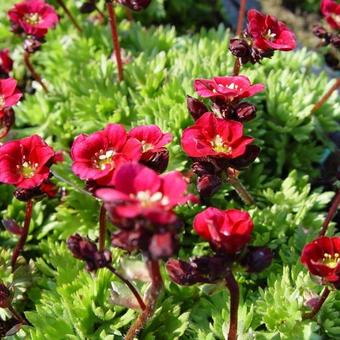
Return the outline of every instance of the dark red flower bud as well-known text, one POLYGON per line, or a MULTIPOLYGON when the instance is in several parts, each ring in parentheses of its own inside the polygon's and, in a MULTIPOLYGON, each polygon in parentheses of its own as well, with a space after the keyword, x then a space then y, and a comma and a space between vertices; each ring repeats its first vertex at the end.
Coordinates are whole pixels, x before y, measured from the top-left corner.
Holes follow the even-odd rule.
POLYGON ((338 70, 340 65, 339 64, 339 60, 333 53, 329 52, 330 53, 326 53, 324 57, 326 62, 328 66, 334 69, 338 70))
POLYGON ((16 196, 14 197, 21 201, 26 202, 37 196, 41 195, 41 191, 37 188, 29 189, 18 188, 14 191, 13 195, 16 196))
POLYGON ((142 231, 138 230, 137 231, 133 230, 121 230, 123 231, 119 231, 112 234, 111 241, 112 246, 115 247, 123 249, 129 252, 131 252, 138 249, 141 242, 142 235, 142 231))
POLYGON ((15 121, 15 114, 13 109, 11 108, 5 108, 1 111, 0 112, 0 139, 5 137, 8 133, 11 127, 14 125, 15 121))
POLYGON ((88 271, 95 271, 100 268, 105 267, 112 262, 111 254, 108 250, 102 251, 104 252, 99 252, 95 243, 86 238, 81 237, 79 234, 77 234, 70 237, 67 241, 68 248, 69 248, 75 258, 82 260, 86 262, 86 267, 88 271))
POLYGON ((196 175, 201 177, 201 176, 209 174, 215 174, 217 170, 213 163, 208 161, 197 161, 199 162, 194 162, 192 165, 192 169, 193 171, 196 175))
POLYGON ((231 39, 230 42, 229 49, 231 53, 235 56, 244 60, 249 60, 251 56, 251 48, 247 42, 248 41, 246 41, 242 39, 231 39))
POLYGON ((151 1, 152 0, 118 0, 119 3, 135 11, 140 11, 147 8, 150 5, 151 1))
POLYGON ((316 24, 315 26, 314 24, 312 31, 315 36, 320 39, 322 39, 328 42, 329 42, 330 36, 328 32, 323 26, 316 24))
POLYGON ((204 113, 209 112, 209 110, 205 104, 199 100, 190 96, 187 96, 187 107, 189 112, 192 116, 194 120, 196 120, 200 118, 204 113))
POLYGON ((333 34, 331 37, 330 42, 336 49, 340 49, 340 34, 333 34))
POLYGON ((9 53, 9 49, 2 49, 4 50, 0 50, 0 75, 4 75, 7 78, 10 71, 11 73, 13 66, 13 61, 10 56, 9 53))
POLYGON ((24 32, 23 28, 17 23, 13 22, 10 23, 11 27, 11 31, 16 34, 20 34, 24 32))
POLYGON ((44 39, 39 39, 33 36, 28 36, 24 41, 23 46, 25 51, 29 53, 33 53, 37 51, 41 48, 41 46, 44 41, 44 39))
POLYGON ((252 163, 253 163, 260 153, 260 149, 258 146, 254 145, 247 145, 246 149, 245 154, 237 158, 233 159, 229 161, 229 166, 236 169, 242 169, 246 168, 252 163))
POLYGON ((169 152, 166 148, 162 148, 162 150, 157 152, 153 152, 147 153, 143 156, 140 162, 142 164, 154 170, 159 173, 163 173, 167 168, 169 161, 169 152))
POLYGON ((187 262, 175 259, 171 259, 167 261, 166 266, 167 271, 172 281, 180 285, 190 285, 195 283, 197 282, 193 282, 191 274, 192 268, 192 267, 189 262, 188 264, 187 262))
POLYGON ((245 121, 249 121, 255 118, 256 114, 256 109, 255 105, 252 104, 247 102, 240 102, 235 109, 236 120, 243 122, 245 121))
POLYGON ((215 175, 205 175, 203 176, 198 178, 197 182, 197 186, 198 192, 199 192, 201 197, 209 197, 216 193, 219 189, 222 183, 222 182, 219 176, 215 175))
POLYGON ((81 13, 86 14, 90 13, 96 10, 96 0, 91 0, 84 2, 79 9, 81 13))
POLYGON ((175 235, 170 232, 166 232, 168 233, 160 234, 156 234, 152 236, 151 241, 149 247, 149 253, 153 259, 166 259, 174 255, 174 254, 178 249, 178 242, 175 235))
POLYGON ((1 283, 0 286, 0 308, 7 308, 11 305, 12 299, 12 295, 10 291, 5 285, 1 283))
POLYGON ((269 248, 265 247, 248 247, 247 251, 245 255, 241 260, 241 265, 243 265, 249 273, 258 273, 263 271, 268 267, 270 266, 273 258, 273 254, 271 250, 269 248))

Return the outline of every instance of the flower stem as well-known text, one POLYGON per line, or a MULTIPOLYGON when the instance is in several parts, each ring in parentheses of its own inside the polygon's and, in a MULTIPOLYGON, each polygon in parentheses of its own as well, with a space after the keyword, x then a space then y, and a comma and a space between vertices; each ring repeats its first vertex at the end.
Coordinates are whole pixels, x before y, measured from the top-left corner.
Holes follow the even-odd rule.
POLYGON ((148 260, 147 265, 152 282, 150 288, 148 292, 147 303, 146 309, 142 312, 134 323, 133 323, 125 337, 125 340, 133 340, 141 329, 145 326, 146 323, 153 314, 156 306, 157 300, 163 286, 163 281, 160 272, 159 262, 155 260, 148 260))
POLYGON ((339 188, 333 200, 330 208, 327 215, 325 220, 322 226, 322 228, 319 234, 319 236, 324 236, 326 233, 330 222, 331 222, 335 215, 340 204, 340 190, 339 188))
POLYGON ((57 2, 64 11, 76 29, 77 29, 81 34, 82 30, 81 28, 72 14, 66 6, 63 0, 56 0, 57 2))
POLYGON ((245 204, 249 205, 253 205, 256 203, 251 195, 243 185, 240 181, 239 179, 232 169, 227 171, 228 175, 227 180, 229 184, 233 186, 236 191, 245 204))
POLYGON ((49 92, 47 87, 46 86, 43 82, 40 76, 36 71, 33 65, 30 60, 30 54, 29 52, 25 52, 24 55, 24 62, 27 68, 35 80, 36 81, 39 83, 45 92, 46 93, 48 93, 49 92))
POLYGON ((12 267, 12 271, 14 271, 17 259, 19 256, 24 246, 28 236, 30 221, 31 221, 33 205, 33 201, 29 200, 26 204, 26 208, 24 225, 22 230, 22 234, 21 235, 14 251, 12 255, 11 263, 12 267))
POLYGON ((131 283, 131 282, 124 277, 115 270, 116 269, 111 266, 113 265, 107 265, 106 268, 108 269, 120 279, 120 280, 124 282, 133 294, 138 302, 140 306, 143 311, 146 309, 146 306, 142 298, 137 290, 131 283))
MULTIPOLYGON (((245 14, 246 10, 247 0, 240 0, 240 6, 238 19, 236 32, 236 36, 240 36, 241 35, 244 23, 245 14)), ((239 58, 236 58, 234 65, 233 71, 233 75, 236 76, 239 74, 241 65, 240 60, 239 58)))
POLYGON ((238 284, 235 278, 231 269, 229 269, 226 276, 226 283, 228 290, 229 288, 230 296, 230 322, 229 329, 228 340, 236 340, 237 338, 237 333, 238 315, 239 301, 240 297, 239 288, 238 284))
POLYGON ((106 210, 104 204, 103 202, 100 208, 99 221, 99 251, 103 251, 105 248, 106 230, 106 210))
POLYGON ((316 103, 312 109, 312 112, 314 112, 321 108, 326 101, 327 101, 334 91, 336 91, 340 86, 340 78, 338 78, 331 88, 327 91, 323 97, 316 103))
POLYGON ((106 4, 107 6, 107 10, 109 14, 109 20, 111 29, 112 37, 113 44, 114 48, 118 71, 118 78, 119 82, 123 80, 123 65, 121 55, 120 45, 118 35, 116 17, 115 11, 113 5, 112 0, 107 0, 106 4))
POLYGON ((8 309, 16 320, 23 324, 27 324, 27 321, 16 311, 12 305, 10 305, 9 304, 8 309))
POLYGON ((313 311, 303 314, 302 318, 305 320, 306 319, 311 319, 315 317, 316 315, 320 310, 323 304, 327 298, 329 296, 330 292, 329 288, 325 287, 321 295, 317 304, 312 310, 313 311))

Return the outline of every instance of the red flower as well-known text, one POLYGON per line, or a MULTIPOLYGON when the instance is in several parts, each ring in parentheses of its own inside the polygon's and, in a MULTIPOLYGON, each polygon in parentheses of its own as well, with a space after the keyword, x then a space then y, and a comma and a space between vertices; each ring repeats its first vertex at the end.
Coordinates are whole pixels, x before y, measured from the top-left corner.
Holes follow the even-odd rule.
POLYGON ((5 108, 9 108, 17 104, 20 99, 22 95, 17 88, 17 81, 11 78, 6 78, 8 79, 0 79, 0 111, 4 110, 5 108))
POLYGON ((274 50, 290 51, 296 48, 296 39, 294 34, 284 23, 280 21, 275 17, 270 15, 266 15, 254 9, 248 10, 248 21, 247 32, 251 37, 253 41, 253 45, 257 48, 263 51, 274 50))
POLYGON ((339 5, 336 1, 330 0, 323 0, 321 3, 321 11, 326 20, 331 27, 339 31, 340 27, 340 3, 339 5))
POLYGON ((207 112, 200 118, 196 121, 194 125, 184 130, 182 137, 182 147, 187 154, 191 157, 205 157, 209 156, 227 158, 231 159, 239 157, 245 153, 247 145, 253 142, 254 139, 243 135, 243 127, 242 123, 230 120, 226 120, 218 118, 211 112, 207 112))
POLYGON ((251 85, 250 79, 245 76, 239 75, 241 76, 235 76, 215 77, 212 79, 196 79, 194 82, 194 87, 199 96, 206 98, 220 98, 230 102, 253 96, 258 93, 264 91, 264 84, 259 84, 251 85))
POLYGON ((72 169, 75 174, 83 180, 94 180, 97 184, 105 186, 114 184, 114 173, 117 166, 127 161, 134 160, 138 161, 141 156, 141 145, 139 141, 133 138, 129 138, 123 126, 119 124, 109 124, 104 130, 98 131, 90 135, 86 135, 82 134, 77 137, 74 142, 71 149, 71 155, 73 162, 72 169))
POLYGON ((193 223, 195 231, 203 238, 208 241, 215 250, 226 252, 230 254, 233 254, 241 250, 250 240, 253 227, 253 223, 248 213, 240 210, 227 210, 225 211, 214 208, 209 208, 196 215, 193 223))
POLYGON ((0 50, 0 74, 8 75, 12 70, 13 66, 13 61, 10 57, 9 53, 9 49, 4 49, 0 50))
POLYGON ((340 278, 340 237, 322 237, 313 241, 305 246, 302 252, 301 258, 301 262, 307 267, 311 274, 319 276, 323 278, 324 283, 331 282, 337 282, 340 278))
POLYGON ((58 156, 51 147, 46 144, 42 138, 36 135, 35 135, 21 139, 7 142, 0 147, 0 182, 14 185, 19 188, 28 189, 35 188, 41 185, 44 181, 48 179, 50 175, 50 166, 57 161, 58 156))
POLYGON ((187 184, 182 175, 178 172, 170 172, 163 175, 158 174, 152 170, 138 163, 128 163, 123 165, 117 170, 115 178, 115 189, 101 189, 97 190, 96 195, 105 201, 108 209, 113 215, 119 218, 129 218, 144 217, 153 222, 164 224, 174 222, 175 216, 171 210, 176 206, 184 203, 189 200, 189 196, 185 195, 187 184))
POLYGON ((41 0, 27 0, 22 2, 15 5, 8 13, 9 18, 13 26, 21 28, 27 35, 33 35, 37 37, 43 37, 48 31, 48 29, 55 27, 59 20, 58 16, 56 12, 52 6, 48 4, 41 0))

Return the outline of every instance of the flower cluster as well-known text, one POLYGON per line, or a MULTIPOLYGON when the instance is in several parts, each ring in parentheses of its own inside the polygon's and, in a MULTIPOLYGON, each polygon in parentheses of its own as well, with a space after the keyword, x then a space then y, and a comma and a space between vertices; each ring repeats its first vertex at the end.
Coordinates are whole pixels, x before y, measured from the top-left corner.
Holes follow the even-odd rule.
POLYGON ((282 22, 275 17, 270 15, 266 15, 254 9, 248 10, 248 23, 247 27, 241 35, 241 37, 231 39, 229 48, 232 54, 238 58, 243 65, 249 62, 254 64, 259 62, 264 58, 272 56, 275 50, 284 51, 290 51, 296 48, 296 39, 294 33, 282 22))
POLYGON ((177 205, 187 202, 191 197, 185 194, 188 185, 182 175, 178 172, 172 172, 161 175, 150 169, 138 163, 127 163, 118 168, 115 178, 115 188, 104 188, 96 191, 96 195, 105 202, 105 206, 114 225, 121 230, 112 235, 112 245, 122 248, 130 252, 136 250, 140 250, 148 256, 153 259, 165 258, 173 255, 177 247, 177 234, 180 222, 173 210, 177 205))
POLYGON ((31 53, 39 49, 44 40, 45 35, 47 34, 49 29, 54 28, 57 24, 59 20, 58 16, 53 7, 42 0, 25 0, 22 2, 18 3, 7 13, 10 20, 13 33, 22 34, 25 38, 24 47, 27 52, 31 53))
POLYGON ((330 284, 335 286, 336 288, 340 288, 340 237, 320 237, 305 246, 302 252, 301 258, 301 262, 307 267, 310 273, 316 276, 321 277, 322 283, 326 285, 330 284))
POLYGON ((140 126, 133 129, 128 133, 122 125, 118 124, 109 124, 104 129, 89 135, 81 134, 75 139, 71 149, 71 156, 73 161, 72 170, 79 178, 86 181, 90 189, 94 190, 98 187, 102 187, 113 186, 115 182, 115 171, 121 165, 127 162, 133 161, 140 162, 160 172, 166 169, 168 162, 168 151, 164 146, 170 142, 172 137, 169 133, 163 133, 156 125, 140 126))

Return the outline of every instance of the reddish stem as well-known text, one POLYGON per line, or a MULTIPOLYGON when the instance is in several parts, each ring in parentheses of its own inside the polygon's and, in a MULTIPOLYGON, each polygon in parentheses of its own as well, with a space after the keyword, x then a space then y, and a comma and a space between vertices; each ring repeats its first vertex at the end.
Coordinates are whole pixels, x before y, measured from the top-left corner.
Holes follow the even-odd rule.
POLYGON ((33 65, 30 60, 30 53, 26 52, 24 54, 24 62, 27 68, 30 72, 33 77, 42 87, 46 94, 47 93, 49 92, 47 87, 46 86, 43 82, 40 76, 36 71, 33 65))
POLYGON ((255 203, 254 199, 244 186, 240 181, 236 174, 234 174, 234 169, 229 168, 227 172, 228 177, 227 178, 228 183, 233 186, 239 196, 243 201, 245 204, 250 205, 254 205, 255 203))
POLYGON ((99 250, 100 252, 104 251, 105 247, 106 231, 106 210, 103 202, 100 208, 99 221, 99 250))
POLYGON ((7 307, 15 319, 21 323, 22 324, 27 324, 27 321, 16 311, 12 305, 10 305, 7 307))
POLYGON ((230 296, 230 322, 229 329, 228 340, 236 340, 237 338, 238 315, 239 301, 240 297, 239 288, 237 281, 236 281, 231 269, 229 269, 226 276, 226 283, 228 290, 229 288, 230 296))
POLYGON ((106 268, 108 269, 120 279, 120 280, 124 282, 133 294, 138 302, 140 306, 143 311, 146 309, 146 306, 142 298, 137 290, 132 284, 130 281, 129 281, 115 270, 116 269, 111 266, 113 265, 107 265, 106 268))
POLYGON ((147 263, 148 270, 152 281, 150 289, 148 293, 148 299, 146 309, 142 312, 134 323, 133 323, 125 337, 125 340, 132 340, 136 337, 140 330, 144 327, 146 323, 153 314, 156 306, 157 300, 163 286, 163 282, 160 271, 159 262, 154 260, 149 260, 147 263))
POLYGON ((72 23, 78 31, 79 32, 81 33, 82 31, 81 27, 79 25, 76 20, 66 6, 63 0, 56 0, 57 2, 64 11, 72 23))
MULTIPOLYGON (((238 19, 236 32, 236 36, 240 36, 241 35, 244 23, 246 8, 247 0, 240 0, 240 6, 238 19)), ((233 71, 233 75, 236 76, 239 74, 241 65, 240 60, 239 58, 236 58, 234 65, 233 71)))
POLYGON ((117 64, 118 72, 118 80, 121 81, 123 80, 123 65, 122 61, 121 54, 119 39, 118 35, 116 18, 115 11, 113 5, 112 0, 108 0, 106 3, 109 16, 110 27, 111 27, 112 38, 115 54, 117 64))
POLYGON ((327 215, 325 220, 322 226, 322 228, 319 234, 319 236, 323 236, 326 234, 329 224, 332 220, 337 212, 337 210, 340 204, 340 190, 339 188, 333 200, 330 208, 327 215))
POLYGON ((34 201, 30 200, 26 202, 26 208, 24 224, 21 235, 14 251, 12 255, 11 263, 12 267, 12 271, 14 271, 17 260, 17 259, 22 251, 28 236, 29 228, 32 215, 33 206, 33 202, 34 201))
POLYGON ((335 90, 337 90, 340 86, 340 78, 338 78, 331 88, 327 91, 323 97, 316 103, 312 109, 312 112, 314 112, 321 108, 323 105, 329 98, 335 90))
POLYGON ((303 314, 302 318, 305 319, 311 319, 315 317, 316 315, 320 310, 323 304, 329 295, 330 294, 330 290, 326 287, 325 287, 322 293, 316 306, 314 306, 314 307, 311 312, 310 312, 303 314))

